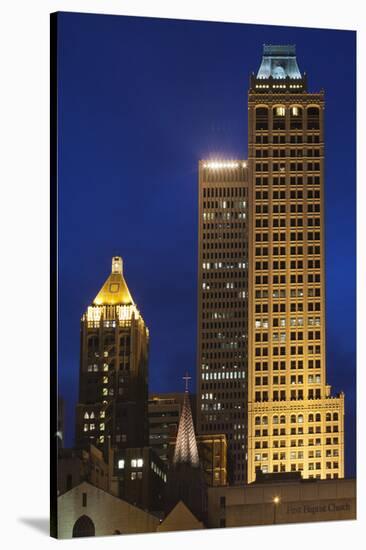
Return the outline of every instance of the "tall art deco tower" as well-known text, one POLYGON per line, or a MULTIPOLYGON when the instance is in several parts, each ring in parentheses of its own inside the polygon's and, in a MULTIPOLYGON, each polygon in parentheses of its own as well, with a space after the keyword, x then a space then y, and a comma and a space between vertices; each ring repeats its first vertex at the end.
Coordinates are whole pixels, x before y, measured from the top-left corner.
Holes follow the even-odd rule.
POLYGON ((324 209, 324 92, 308 93, 306 78, 298 69, 294 46, 264 46, 262 62, 257 75, 251 78, 248 103, 249 129, 248 139, 249 155, 249 255, 248 364, 249 374, 248 397, 248 482, 255 481, 256 471, 269 472, 301 471, 304 478, 335 478, 344 476, 344 396, 332 397, 330 387, 326 381, 324 209))
POLYGON ((107 437, 112 446, 117 449, 143 447, 148 444, 147 404, 148 398, 148 349, 149 335, 148 330, 132 298, 123 275, 122 257, 112 257, 112 271, 99 292, 81 319, 81 346, 79 392, 79 400, 76 413, 76 439, 78 447, 86 447, 90 442, 102 449, 108 444, 107 437))
POLYGON ((333 397, 326 379, 325 318, 324 183, 324 92, 308 93, 306 77, 299 71, 294 46, 264 46, 262 62, 257 74, 251 76, 248 100, 248 162, 212 159, 200 162, 199 171, 198 337, 197 429, 199 433, 225 432, 228 442, 228 464, 232 466, 232 483, 254 482, 258 473, 300 472, 304 478, 330 479, 344 476, 344 394, 333 397))

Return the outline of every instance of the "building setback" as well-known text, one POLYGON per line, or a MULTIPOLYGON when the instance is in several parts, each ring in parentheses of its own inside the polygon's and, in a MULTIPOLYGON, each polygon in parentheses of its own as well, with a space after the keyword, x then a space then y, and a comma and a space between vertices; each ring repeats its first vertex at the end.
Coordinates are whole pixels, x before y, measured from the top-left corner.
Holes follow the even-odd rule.
POLYGON ((240 160, 218 162, 200 161, 199 168, 198 312, 197 377, 197 434, 211 434, 226 433, 228 453, 228 476, 231 483, 243 483, 246 479, 246 414, 247 324, 247 214, 248 174, 246 161, 240 160))
POLYGON ((251 77, 248 101, 249 127, 249 240, 248 393, 248 483, 254 482, 257 471, 278 472, 301 471, 303 478, 340 478, 344 476, 344 395, 333 397, 326 379, 324 210, 324 92, 308 93, 306 78, 299 70, 294 46, 264 46, 262 62, 257 75, 251 77))

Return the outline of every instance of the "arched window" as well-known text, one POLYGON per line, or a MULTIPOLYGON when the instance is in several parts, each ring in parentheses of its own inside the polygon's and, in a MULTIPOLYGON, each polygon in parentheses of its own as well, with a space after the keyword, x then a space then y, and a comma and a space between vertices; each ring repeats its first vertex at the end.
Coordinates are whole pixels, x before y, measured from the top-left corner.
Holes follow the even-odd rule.
POLYGON ((268 418, 267 416, 263 416, 262 419, 262 423, 263 425, 267 425, 268 423, 268 418))
POLYGON ((88 349, 92 349, 93 350, 98 349, 99 345, 99 338, 96 336, 90 336, 88 339, 88 349))
POLYGON ((302 129, 303 125, 303 111, 301 107, 296 106, 292 106, 290 109, 290 128, 291 130, 296 129, 302 129))
POLYGON ((307 110, 307 129, 310 130, 315 130, 319 129, 319 108, 315 107, 309 107, 307 110))
POLYGON ((255 419, 255 423, 256 425, 260 425, 261 421, 260 417, 258 416, 256 416, 255 419))
POLYGON ((331 421, 331 413, 329 412, 327 413, 326 414, 326 421, 331 421))
POLYGON ((256 130, 268 130, 268 108, 264 107, 258 107, 255 112, 256 118, 256 130))
POLYGON ((296 423, 296 415, 292 414, 290 420, 291 423, 296 423))
POLYGON ((91 419, 96 417, 95 416, 95 415, 93 411, 90 413, 90 417, 91 419))
POLYGON ((95 527, 93 522, 90 517, 85 515, 81 515, 75 523, 73 529, 72 536, 73 538, 80 537, 84 537, 95 536, 95 527))
POLYGON ((286 119, 285 117, 286 111, 284 106, 278 106, 273 108, 273 130, 284 130, 285 128, 285 123, 286 119))
POLYGON ((308 417, 308 421, 310 422, 314 422, 314 416, 311 412, 308 417))
POLYGON ((338 413, 336 412, 334 413, 333 414, 333 421, 338 421, 339 417, 338 413))
POLYGON ((84 419, 89 419, 89 415, 88 412, 85 412, 84 415, 84 419))
POLYGON ((281 424, 285 424, 286 423, 286 419, 285 415, 281 415, 280 418, 280 422, 281 424))
POLYGON ((304 419, 303 415, 301 414, 299 415, 298 416, 298 423, 303 423, 304 419))
POLYGON ((321 417, 320 413, 316 413, 315 420, 317 422, 321 421, 321 417))
POLYGON ((273 417, 273 424, 278 424, 279 420, 278 416, 276 415, 274 416, 273 417))

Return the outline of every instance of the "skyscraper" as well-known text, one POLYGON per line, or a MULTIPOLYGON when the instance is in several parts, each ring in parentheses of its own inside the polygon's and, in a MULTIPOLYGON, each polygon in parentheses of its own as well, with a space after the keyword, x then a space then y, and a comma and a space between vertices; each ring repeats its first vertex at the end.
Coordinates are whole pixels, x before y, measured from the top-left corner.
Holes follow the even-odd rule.
POLYGON ((251 77, 248 102, 249 124, 248 140, 249 152, 249 218, 248 403, 248 482, 254 481, 256 471, 269 472, 301 471, 304 478, 335 478, 344 476, 344 396, 332 397, 326 378, 325 305, 324 198, 324 92, 308 93, 306 77, 299 70, 294 46, 265 46, 258 74, 251 77))
POLYGON ((116 449, 137 448, 146 446, 148 442, 148 422, 147 413, 148 391, 148 355, 149 333, 143 319, 132 298, 123 275, 122 257, 113 257, 111 273, 92 303, 82 317, 81 322, 79 397, 76 413, 76 441, 78 446, 88 448, 89 442, 103 449, 109 436, 111 446, 116 449))
POLYGON ((199 224, 198 279, 198 333, 197 356, 197 430, 199 434, 209 434, 226 433, 228 446, 228 470, 230 482, 243 483, 246 479, 246 422, 247 409, 246 386, 247 350, 247 227, 248 173, 246 162, 241 160, 229 161, 201 161, 199 165, 199 224))
POLYGON ((228 465, 233 473, 231 483, 254 482, 257 473, 301 472, 304 478, 330 479, 344 476, 344 395, 333 396, 326 380, 324 209, 324 92, 308 93, 306 76, 299 71, 294 45, 264 45, 262 63, 257 74, 251 76, 248 100, 248 170, 245 161, 213 160, 199 162, 198 335, 197 402, 198 430, 200 434, 221 431, 228 436, 228 465))

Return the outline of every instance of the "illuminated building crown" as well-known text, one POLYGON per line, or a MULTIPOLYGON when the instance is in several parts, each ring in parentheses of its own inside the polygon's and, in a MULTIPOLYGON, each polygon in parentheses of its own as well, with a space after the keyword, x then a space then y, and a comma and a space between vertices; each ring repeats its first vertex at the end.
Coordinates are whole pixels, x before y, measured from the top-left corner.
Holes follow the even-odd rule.
POLYGON ((267 79, 271 77, 274 79, 284 79, 288 77, 292 79, 301 79, 302 77, 296 59, 296 50, 295 45, 263 45, 263 55, 261 65, 257 74, 257 79, 267 79))
POLYGON ((103 286, 93 301, 93 305, 134 305, 134 303, 123 275, 123 265, 122 258, 118 256, 112 258, 112 269, 111 273, 105 282, 103 286))

